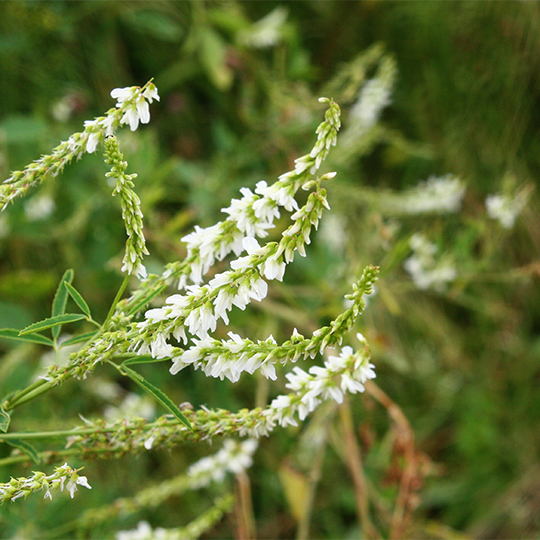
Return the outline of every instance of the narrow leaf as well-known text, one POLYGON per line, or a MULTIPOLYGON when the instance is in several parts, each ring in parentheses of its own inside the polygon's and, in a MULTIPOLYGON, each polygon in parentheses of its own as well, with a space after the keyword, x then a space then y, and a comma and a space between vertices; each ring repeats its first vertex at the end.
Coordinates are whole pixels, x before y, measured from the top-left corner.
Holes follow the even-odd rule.
MULTIPOLYGON (((63 315, 65 312, 67 301, 68 294, 64 283, 69 283, 73 280, 74 273, 72 269, 68 269, 64 274, 57 289, 53 302, 52 311, 52 317, 63 315)), ((57 339, 60 333, 60 327, 56 327, 52 330, 53 338, 57 339)))
POLYGON ((18 439, 9 439, 4 441, 17 449, 22 451, 31 459, 36 463, 40 463, 40 459, 37 452, 33 446, 26 442, 22 441, 18 439))
POLYGON ((77 321, 82 319, 86 319, 86 316, 81 314, 65 314, 49 318, 33 324, 27 327, 19 332, 19 336, 40 331, 58 326, 67 323, 77 321))
POLYGON ((143 355, 139 356, 135 356, 124 361, 121 365, 130 365, 147 363, 151 363, 162 362, 171 359, 167 358, 160 358, 158 359, 154 358, 150 355, 143 355))
POLYGON ((179 409, 167 395, 148 381, 141 375, 128 367, 124 363, 119 366, 121 372, 130 378, 159 403, 179 420, 185 424, 190 429, 192 429, 191 425, 188 419, 181 413, 179 409))
POLYGON ((150 295, 146 296, 136 304, 129 310, 128 315, 134 315, 143 308, 156 297, 160 294, 165 290, 167 286, 163 284, 163 286, 154 291, 150 295))
POLYGON ((94 331, 75 336, 66 340, 61 343, 60 348, 71 345, 85 342, 89 340, 96 335, 99 331, 97 330, 95 331, 94 331))
POLYGON ((0 409, 0 431, 6 433, 8 429, 10 421, 10 415, 2 409, 0 409))
POLYGON ((51 346, 51 348, 54 344, 52 340, 44 336, 37 334, 30 334, 22 336, 19 336, 19 330, 13 329, 0 329, 0 337, 5 338, 21 341, 41 344, 51 346))
POLYGON ((65 285, 69 294, 82 311, 86 314, 88 318, 91 318, 90 310, 88 305, 79 292, 69 283, 65 281, 65 285))

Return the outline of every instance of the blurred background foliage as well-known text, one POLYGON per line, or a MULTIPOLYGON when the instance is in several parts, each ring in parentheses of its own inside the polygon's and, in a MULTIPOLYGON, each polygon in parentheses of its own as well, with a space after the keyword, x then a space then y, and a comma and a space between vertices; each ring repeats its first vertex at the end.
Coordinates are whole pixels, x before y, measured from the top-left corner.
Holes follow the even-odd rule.
MULTIPOLYGON (((535 2, 229 1, 4 1, 0 5, 0 171, 4 179, 114 105, 108 93, 115 87, 142 85, 153 77, 162 99, 151 106, 151 123, 135 132, 122 131, 120 141, 141 198, 150 253, 146 268, 156 273, 186 253, 180 239, 196 225, 211 226, 243 185, 252 188, 261 178, 271 182, 310 149, 323 111, 316 98, 331 96, 343 107, 343 135, 326 168, 339 174, 328 186, 332 210, 304 260, 295 261, 283 283, 272 287, 269 300, 235 316, 234 324, 246 337, 285 340, 295 326, 305 334, 339 314, 353 278, 368 264, 381 265, 381 280, 359 327, 371 343, 381 394, 351 398, 354 432, 362 454, 371 519, 379 535, 390 536, 396 513, 403 509, 402 536, 420 538, 531 538, 540 530, 540 400, 536 389, 540 379, 539 214, 536 186, 540 171, 540 4, 535 2), (411 213, 390 203, 427 178, 452 174, 466 187, 458 213, 411 213), (455 266, 458 274, 442 288, 418 289, 404 267, 413 233, 423 233, 455 266), (385 76, 392 91, 379 122, 359 138, 344 136, 353 127, 352 108, 367 80, 385 76), (518 191, 528 198, 513 227, 506 228, 486 214, 486 196, 518 191)), ((48 316, 56 285, 66 268, 75 269, 75 282, 98 320, 103 320, 122 278, 119 271, 125 240, 118 201, 112 198, 100 152, 68 167, 63 175, 7 208, 0 217, 0 327, 22 327, 48 316)), ((292 538, 296 533, 295 499, 301 497, 314 462, 314 448, 325 447, 310 529, 311 538, 356 538, 370 533, 357 521, 355 495, 339 423, 327 424, 324 410, 297 430, 290 429, 262 441, 250 477, 258 538, 292 538)), ((60 497, 47 503, 38 496, 0 508, 0 536, 37 537, 77 517, 83 509, 99 506, 178 473, 212 448, 190 446, 86 465, 93 489, 72 502, 60 497)), ((118 405, 132 388, 121 381, 109 394, 97 386, 116 379, 103 367, 89 385, 73 382, 19 410, 12 429, 25 430, 79 423, 77 415, 99 416, 105 404, 118 405)), ((235 410, 276 395, 284 389, 283 379, 275 388, 245 376, 236 386, 184 371, 172 380, 166 369, 151 368, 143 374, 180 401, 235 410)), ((101 538, 144 518, 156 526, 180 526, 209 507, 208 492, 174 498, 157 509, 85 532, 87 538, 101 538)), ((40 347, 1 342, 0 389, 3 395, 31 381, 47 361, 40 347)), ((231 517, 207 534, 208 538, 233 538, 235 526, 231 517)), ((27 471, 3 467, 2 481, 27 471)), ((74 532, 58 529, 58 536, 69 538, 74 532)))

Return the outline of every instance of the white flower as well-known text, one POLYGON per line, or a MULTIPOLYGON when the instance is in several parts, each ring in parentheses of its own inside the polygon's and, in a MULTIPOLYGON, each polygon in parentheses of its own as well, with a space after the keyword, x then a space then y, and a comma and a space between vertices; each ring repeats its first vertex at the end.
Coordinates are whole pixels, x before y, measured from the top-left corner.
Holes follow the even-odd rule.
MULTIPOLYGON (((255 192, 273 201, 278 205, 284 207, 287 211, 298 210, 298 202, 293 198, 291 187, 280 185, 280 181, 268 187, 266 181, 259 181, 256 186, 255 192)), ((282 181, 288 180, 290 175, 295 173, 286 173, 278 178, 282 181)), ((259 212, 263 212, 261 208, 259 212)), ((275 216, 278 217, 279 213, 275 216)))
POLYGON ((207 336, 209 329, 212 333, 216 328, 217 319, 213 312, 209 303, 207 303, 197 308, 192 310, 187 317, 184 324, 189 328, 189 332, 193 335, 203 338, 207 336))
POLYGON ((160 98, 156 87, 153 83, 149 83, 146 88, 142 93, 142 95, 150 102, 148 103, 152 103, 154 99, 160 102, 160 98))
POLYGON ((293 370, 293 372, 287 373, 286 378, 290 381, 285 386, 290 389, 297 392, 304 388, 305 385, 310 381, 310 377, 307 373, 297 366, 293 370))
POLYGON ((286 266, 280 257, 273 256, 268 258, 264 263, 262 271, 264 276, 269 280, 277 279, 282 282, 286 266))
POLYGON ((351 107, 350 114, 351 119, 358 123, 358 128, 362 131, 366 131, 376 123, 383 109, 391 102, 390 97, 391 94, 388 82, 379 78, 375 78, 367 81, 360 92, 357 102, 351 107))
POLYGON ((193 464, 188 470, 187 474, 192 478, 193 487, 202 487, 208 485, 211 481, 221 482, 227 472, 239 473, 251 466, 252 462, 252 456, 258 445, 257 440, 251 439, 242 442, 226 439, 222 449, 212 456, 206 457, 193 464))
POLYGON ((253 194, 249 188, 241 188, 241 192, 243 196, 241 200, 232 199, 231 204, 228 208, 223 208, 222 211, 229 214, 231 219, 235 221, 239 230, 250 236, 258 236, 263 237, 267 236, 267 229, 272 227, 271 223, 267 223, 257 220, 252 209, 254 204, 258 199, 257 195, 253 194))
POLYGON ((226 323, 224 324, 229 324, 229 320, 228 318, 227 311, 231 310, 233 303, 234 296, 233 296, 231 291, 225 289, 221 289, 218 294, 215 301, 214 306, 215 317, 220 318, 226 323))
POLYGON ((132 98, 134 93, 133 91, 133 87, 126 87, 122 88, 118 88, 111 90, 110 94, 112 98, 117 100, 118 102, 117 106, 119 106, 126 101, 132 98))
POLYGON ((425 236, 419 233, 415 233, 411 238, 409 242, 414 254, 404 262, 404 267, 411 276, 416 286, 420 289, 427 289, 432 288, 438 291, 442 291, 448 283, 455 280, 457 276, 457 270, 449 257, 436 258, 437 250, 437 246, 427 240, 425 236))
POLYGON ((506 194, 502 194, 488 195, 485 203, 488 216, 493 219, 498 220, 504 228, 511 229, 514 225, 516 219, 526 205, 527 199, 526 193, 522 191, 514 195, 506 194))
POLYGON ((52 214, 55 208, 55 203, 52 197, 46 193, 32 198, 27 201, 24 206, 25 215, 29 221, 36 221, 45 219, 52 214))
POLYGON ((129 105, 126 109, 120 121, 121 124, 129 124, 132 131, 134 131, 137 129, 139 122, 139 115, 136 106, 129 105))
POLYGON ((166 338, 163 334, 157 334, 154 338, 150 345, 151 349, 151 353, 153 357, 157 359, 170 357, 175 349, 171 345, 167 343, 166 338))
MULTIPOLYGON (((93 153, 97 147, 100 139, 99 135, 99 131, 97 132, 94 131, 89 133, 86 144, 86 151, 89 153, 93 153)), ((97 126, 98 120, 88 120, 84 122, 85 129, 92 128, 97 126)))
POLYGON ((263 18, 256 22, 248 29, 244 31, 240 34, 240 41, 246 45, 258 48, 270 47, 276 45, 282 40, 283 34, 283 26, 287 17, 287 10, 280 5, 263 18))
POLYGON ((277 378, 276 372, 274 364, 269 362, 265 362, 260 366, 260 370, 261 374, 267 378, 272 380, 276 380, 277 378))
MULTIPOLYGON (((87 477, 83 476, 79 476, 75 471, 71 476, 66 485, 66 490, 70 493, 70 497, 73 498, 76 490, 77 492, 77 485, 81 485, 89 489, 92 489, 88 482, 87 477)), ((63 490, 63 484, 61 488, 63 490)))
POLYGON ((116 540, 155 540, 154 532, 147 521, 140 521, 136 529, 129 530, 123 531, 118 531, 116 534, 116 540))
POLYGON ((124 113, 120 121, 121 124, 129 123, 131 131, 136 131, 139 121, 145 124, 149 122, 150 118, 149 105, 154 99, 159 100, 159 96, 156 87, 150 82, 142 93, 140 88, 136 87, 132 87, 118 88, 111 91, 111 96, 117 100, 117 108, 124 108, 124 113))
POLYGON ((114 135, 113 122, 114 124, 114 116, 110 115, 108 115, 99 122, 100 126, 105 129, 105 136, 110 136, 114 135))

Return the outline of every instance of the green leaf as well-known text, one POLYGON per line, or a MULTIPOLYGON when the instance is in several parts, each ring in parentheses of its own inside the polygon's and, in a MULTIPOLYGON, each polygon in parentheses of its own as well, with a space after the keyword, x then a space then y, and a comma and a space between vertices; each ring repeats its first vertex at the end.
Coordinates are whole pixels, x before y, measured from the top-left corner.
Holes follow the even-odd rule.
POLYGON ((164 291, 168 287, 164 284, 163 286, 154 291, 150 295, 146 296, 131 308, 128 313, 130 316, 135 314, 148 304, 152 300, 164 291))
POLYGON ((124 361, 121 365, 130 365, 147 363, 151 363, 162 362, 170 359, 168 358, 160 358, 158 359, 154 358, 150 355, 143 355, 139 356, 135 356, 124 361))
POLYGON ((8 439, 3 441, 17 448, 22 451, 36 463, 40 463, 41 461, 39 457, 37 452, 33 446, 26 442, 22 441, 18 439, 8 439))
POLYGON ((82 311, 87 315, 87 317, 91 319, 91 313, 88 305, 79 292, 69 283, 65 281, 65 286, 69 294, 82 311))
POLYGON ((156 11, 142 9, 143 10, 126 11, 125 17, 135 31, 146 34, 161 40, 171 42, 176 42, 181 39, 185 32, 181 25, 175 20, 164 13, 160 13, 156 11))
MULTIPOLYGON (((72 269, 68 269, 64 274, 57 289, 53 302, 52 311, 52 317, 63 315, 65 312, 67 301, 68 293, 64 283, 70 283, 73 279, 74 273, 72 269)), ((52 331, 53 339, 57 339, 60 333, 61 326, 57 326, 52 331)))
POLYGON ((120 371, 127 376, 143 389, 146 392, 150 395, 179 420, 185 424, 190 429, 192 429, 190 422, 180 411, 174 403, 165 393, 145 379, 143 376, 129 368, 124 363, 119 366, 120 371))
POLYGON ((10 421, 10 415, 2 409, 0 409, 0 431, 6 433, 8 429, 10 421))
POLYGON ((99 331, 100 330, 95 330, 97 331, 94 331, 75 336, 66 340, 61 343, 60 348, 71 345, 85 342, 89 340, 96 335, 99 331))
POLYGON ((66 323, 77 321, 82 319, 86 319, 86 315, 76 314, 64 314, 58 316, 49 318, 33 324, 27 327, 19 332, 19 336, 44 330, 49 328, 53 328, 66 323))
POLYGON ((227 48, 226 44, 219 34, 209 27, 205 26, 200 29, 200 43, 201 63, 212 83, 220 90, 225 91, 229 89, 233 82, 233 71, 227 64, 227 48))
POLYGON ((0 337, 5 338, 21 341, 41 344, 53 347, 54 343, 51 339, 41 335, 37 334, 29 334, 22 336, 19 335, 19 330, 13 329, 0 329, 0 337))

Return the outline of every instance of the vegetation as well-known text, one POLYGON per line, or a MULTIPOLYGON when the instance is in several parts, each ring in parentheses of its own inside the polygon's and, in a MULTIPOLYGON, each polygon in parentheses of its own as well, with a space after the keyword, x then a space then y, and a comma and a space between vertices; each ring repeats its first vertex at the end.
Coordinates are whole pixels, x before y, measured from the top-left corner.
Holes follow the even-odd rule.
MULTIPOLYGON (((538 194, 534 191, 539 173, 540 5, 508 2, 168 1, 35 2, 12 0, 0 3, 0 173, 13 183, 1 186, 0 241, 0 329, 0 387, 1 423, 0 446, 0 538, 120 538, 529 538, 538 534, 540 404, 536 396, 540 351, 538 194), (279 426, 253 442, 258 415, 296 384, 290 366, 262 369, 235 379, 234 372, 205 372, 205 354, 187 368, 177 348, 187 347, 179 333, 160 345, 150 336, 163 330, 165 300, 178 292, 178 281, 193 279, 194 229, 233 219, 236 201, 269 196, 277 178, 298 190, 296 208, 286 197, 268 240, 245 228, 247 240, 232 257, 214 260, 208 279, 232 269, 248 281, 254 301, 244 310, 226 309, 233 332, 281 360, 306 347, 296 365, 312 375, 332 357, 361 360, 365 391, 321 400, 298 425, 279 426), (279 282, 281 267, 271 242, 285 242, 287 227, 320 220, 304 258, 296 256, 279 282), (12 174, 43 156, 39 165, 51 167, 61 151, 73 157, 56 177, 35 172, 35 186, 12 174), (335 350, 311 359, 307 342, 318 328, 336 328, 335 350), (137 108, 137 131, 122 114, 144 91, 150 118, 137 108), (83 122, 104 116, 114 118, 114 138, 103 125, 83 122), (316 139, 329 140, 337 133, 337 146, 313 151, 316 139), (84 133, 79 146, 67 145, 46 158, 74 133, 84 133), (269 280, 268 294, 249 272, 256 268, 269 280), (226 442, 213 429, 218 425, 234 437, 226 442), (248 424, 252 432, 233 433, 248 424)), ((220 321, 213 338, 231 350, 236 339, 220 321)), ((204 340, 195 322, 187 333, 204 340)))

